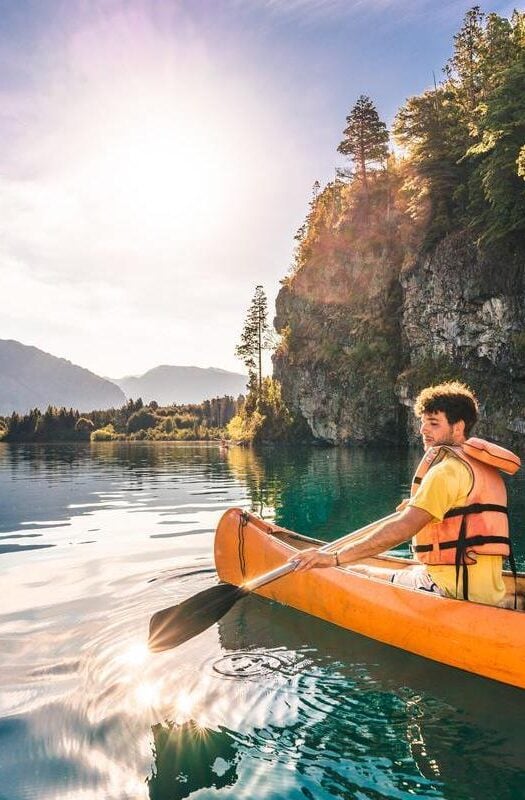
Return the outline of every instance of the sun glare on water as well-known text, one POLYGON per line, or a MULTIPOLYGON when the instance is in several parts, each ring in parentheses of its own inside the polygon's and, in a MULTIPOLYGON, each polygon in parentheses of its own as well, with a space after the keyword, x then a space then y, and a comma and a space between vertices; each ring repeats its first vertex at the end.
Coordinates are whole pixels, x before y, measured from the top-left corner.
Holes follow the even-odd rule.
POLYGON ((145 663, 148 658, 149 658, 150 654, 149 650, 146 644, 142 642, 136 642, 129 647, 123 654, 121 658, 123 663, 132 666, 139 666, 145 663))
POLYGON ((192 710, 194 706, 194 699, 191 693, 185 691, 181 691, 177 696, 175 702, 175 707, 178 712, 183 715, 189 715, 192 710))
POLYGON ((161 697, 160 686, 156 683, 145 682, 138 685, 135 689, 134 696, 135 694, 135 699, 140 706, 145 707, 154 707, 159 705, 161 697))

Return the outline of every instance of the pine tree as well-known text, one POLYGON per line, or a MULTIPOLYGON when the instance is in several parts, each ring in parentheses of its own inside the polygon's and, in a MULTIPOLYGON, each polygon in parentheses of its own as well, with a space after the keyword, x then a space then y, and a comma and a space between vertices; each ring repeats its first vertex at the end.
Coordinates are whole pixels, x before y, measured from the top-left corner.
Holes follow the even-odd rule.
POLYGON ((361 95, 347 117, 347 126, 344 130, 344 137, 336 150, 341 153, 350 157, 354 162, 358 175, 368 196, 368 174, 367 169, 369 164, 378 162, 383 163, 388 155, 388 149, 389 135, 385 123, 381 121, 372 100, 365 95, 361 95))
POLYGON ((500 85, 487 101, 480 127, 481 141, 469 151, 475 155, 481 155, 482 159, 476 171, 485 202, 485 209, 475 221, 483 230, 483 239, 490 240, 512 236, 522 238, 525 230, 525 187, 520 171, 522 150, 525 139, 525 52, 522 59, 503 72, 500 85))
POLYGON ((240 341, 235 350, 235 355, 242 360, 248 369, 249 383, 250 389, 257 387, 257 396, 260 398, 262 382, 262 351, 272 348, 272 339, 267 317, 267 299, 262 286, 258 285, 255 290, 246 318, 240 341))
POLYGON ((459 108, 450 92, 440 87, 408 99, 395 118, 393 129, 396 142, 407 150, 409 162, 425 186, 423 194, 429 200, 429 226, 426 238, 426 245, 431 246, 450 230, 463 212, 461 187, 466 180, 467 165, 461 160, 469 145, 468 131, 461 122, 459 108))
POLYGON ((454 37, 454 52, 444 69, 449 85, 468 125, 472 128, 475 124, 478 106, 485 96, 486 91, 484 70, 482 66, 485 47, 484 24, 485 15, 477 5, 466 13, 462 28, 454 37))

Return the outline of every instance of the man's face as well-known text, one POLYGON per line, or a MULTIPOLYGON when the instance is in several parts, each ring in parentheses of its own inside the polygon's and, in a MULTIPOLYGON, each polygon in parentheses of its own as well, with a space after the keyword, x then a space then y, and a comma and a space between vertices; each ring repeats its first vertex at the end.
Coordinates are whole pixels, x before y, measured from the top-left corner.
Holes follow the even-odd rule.
POLYGON ((446 444, 450 445, 459 444, 464 440, 464 423, 463 421, 450 425, 444 412, 439 411, 437 412, 424 413, 421 418, 420 432, 422 436, 425 451, 436 445, 446 444))

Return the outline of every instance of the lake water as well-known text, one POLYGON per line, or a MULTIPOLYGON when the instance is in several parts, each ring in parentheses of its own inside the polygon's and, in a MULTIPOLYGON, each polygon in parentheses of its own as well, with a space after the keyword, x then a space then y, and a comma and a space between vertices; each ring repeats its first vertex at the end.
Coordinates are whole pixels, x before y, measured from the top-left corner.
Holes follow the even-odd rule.
MULTIPOLYGON (((231 505, 250 509, 302 533, 329 540, 387 514, 406 492, 417 454, 312 448, 255 452, 236 448, 222 453, 216 444, 101 443, 88 446, 0 446, 0 800, 80 800, 124 798, 255 798, 259 800, 345 798, 360 800, 427 798, 454 800, 518 800, 525 797, 525 692, 457 671, 382 645, 256 597, 241 600, 220 623, 177 649, 154 655, 145 650, 150 615, 216 583, 212 551, 214 530, 221 513, 231 505)), ((519 564, 525 567, 525 482, 521 476, 511 480, 512 521, 519 564)))

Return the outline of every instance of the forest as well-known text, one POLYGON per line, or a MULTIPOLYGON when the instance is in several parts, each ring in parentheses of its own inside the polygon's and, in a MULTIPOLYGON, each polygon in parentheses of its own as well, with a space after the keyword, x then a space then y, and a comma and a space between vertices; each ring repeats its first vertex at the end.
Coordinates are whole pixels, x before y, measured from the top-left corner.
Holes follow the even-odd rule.
POLYGON ((25 414, 14 413, 9 417, 0 418, 0 439, 9 442, 112 441, 117 440, 177 441, 218 439, 223 438, 226 426, 243 405, 244 397, 223 396, 204 401, 200 404, 176 405, 161 407, 154 400, 145 406, 142 399, 130 400, 119 409, 97 410, 85 413, 72 409, 49 407, 43 412, 36 408, 25 414))
POLYGON ((340 221, 353 222, 352 235, 358 234, 367 245, 366 229, 370 229, 370 238, 388 238, 389 231, 395 234, 398 244, 417 250, 429 250, 446 236, 457 231, 468 231, 481 246, 503 241, 511 247, 524 247, 525 232, 525 12, 514 11, 510 19, 492 13, 486 14, 476 6, 467 12, 462 27, 454 38, 452 56, 444 66, 442 80, 420 95, 409 98, 397 113, 390 134, 369 96, 361 95, 349 113, 338 152, 348 158, 348 166, 336 170, 337 178, 323 189, 315 182, 308 216, 296 235, 297 245, 292 275, 308 260, 322 228, 333 229, 340 221), (374 231, 374 222, 381 222, 380 231, 374 231))

